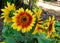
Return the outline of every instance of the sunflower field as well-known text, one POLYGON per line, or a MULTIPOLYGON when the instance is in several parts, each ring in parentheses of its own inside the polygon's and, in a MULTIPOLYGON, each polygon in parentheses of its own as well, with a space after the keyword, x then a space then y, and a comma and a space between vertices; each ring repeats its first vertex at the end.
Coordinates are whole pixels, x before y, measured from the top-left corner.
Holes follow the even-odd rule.
POLYGON ((2 34, 0 36, 0 43, 60 43, 60 22, 56 20, 56 19, 55 15, 49 16, 45 19, 44 18, 42 15, 43 11, 43 9, 41 7, 39 8, 34 4, 38 2, 38 0, 32 0, 34 1, 30 0, 29 1, 27 0, 4 0, 6 1, 2 0, 3 4, 3 8, 1 8, 1 14, 0 18, 3 19, 2 34))

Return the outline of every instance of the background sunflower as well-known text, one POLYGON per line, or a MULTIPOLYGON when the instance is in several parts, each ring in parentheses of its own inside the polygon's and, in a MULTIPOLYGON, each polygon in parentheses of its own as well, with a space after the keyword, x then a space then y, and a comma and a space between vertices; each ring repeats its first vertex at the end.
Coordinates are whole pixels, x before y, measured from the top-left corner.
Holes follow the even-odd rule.
POLYGON ((7 7, 6 5, 4 9, 1 9, 3 13, 1 14, 4 15, 0 18, 4 18, 4 23, 8 23, 12 21, 11 15, 12 17, 14 10, 15 12, 15 8, 14 4, 9 4, 11 3, 7 2, 7 7))

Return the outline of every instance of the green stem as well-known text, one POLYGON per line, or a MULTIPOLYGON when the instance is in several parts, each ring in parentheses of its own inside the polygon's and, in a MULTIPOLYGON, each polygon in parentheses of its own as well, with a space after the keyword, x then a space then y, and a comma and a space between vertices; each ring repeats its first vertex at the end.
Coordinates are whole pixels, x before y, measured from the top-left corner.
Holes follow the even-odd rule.
POLYGON ((28 35, 28 33, 25 34, 25 39, 24 43, 27 43, 28 35))

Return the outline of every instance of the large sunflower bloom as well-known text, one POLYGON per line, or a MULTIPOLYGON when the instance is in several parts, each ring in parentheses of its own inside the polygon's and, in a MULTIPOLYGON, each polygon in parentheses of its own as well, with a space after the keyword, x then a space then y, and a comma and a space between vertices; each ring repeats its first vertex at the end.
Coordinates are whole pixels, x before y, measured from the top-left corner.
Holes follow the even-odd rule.
POLYGON ((11 3, 7 2, 7 6, 4 7, 4 9, 1 9, 3 13, 1 14, 4 15, 0 18, 4 18, 4 23, 8 23, 12 21, 12 18, 9 16, 13 15, 10 13, 15 10, 15 8, 14 4, 9 4, 11 3))
POLYGON ((54 15, 51 19, 51 17, 49 17, 49 22, 47 22, 47 26, 49 26, 45 29, 47 29, 47 37, 45 38, 51 37, 49 36, 53 33, 51 32, 55 32, 55 26, 54 28, 55 20, 54 15))
POLYGON ((16 15, 12 17, 14 23, 12 25, 13 29, 17 29, 17 31, 20 31, 21 29, 22 33, 24 33, 30 31, 31 28, 32 30, 32 26, 34 26, 36 20, 35 15, 33 15, 31 11, 27 9, 26 8, 25 12, 23 8, 20 8, 20 9, 16 11, 17 12, 13 14, 16 15))

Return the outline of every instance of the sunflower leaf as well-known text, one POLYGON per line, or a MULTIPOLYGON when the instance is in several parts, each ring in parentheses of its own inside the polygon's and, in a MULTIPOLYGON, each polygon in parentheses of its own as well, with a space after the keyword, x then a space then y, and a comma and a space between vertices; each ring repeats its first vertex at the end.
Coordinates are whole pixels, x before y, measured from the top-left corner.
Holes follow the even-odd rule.
POLYGON ((37 36, 38 42, 39 43, 55 43, 55 41, 53 41, 50 39, 46 39, 46 36, 44 34, 40 34, 38 38, 37 36))
POLYGON ((56 22, 55 25, 56 27, 60 27, 60 22, 56 22))
POLYGON ((12 10, 11 9, 9 16, 9 17, 13 17, 15 15, 13 13, 16 11, 12 10))
POLYGON ((56 30, 60 32, 60 27, 56 27, 56 30))
POLYGON ((2 31, 2 32, 4 35, 7 29, 8 29, 8 25, 4 25, 2 31))
POLYGON ((10 37, 11 38, 6 38, 4 42, 7 43, 17 43, 15 39, 10 37))

